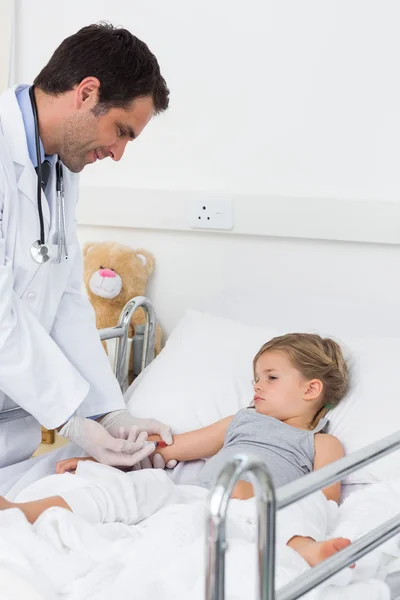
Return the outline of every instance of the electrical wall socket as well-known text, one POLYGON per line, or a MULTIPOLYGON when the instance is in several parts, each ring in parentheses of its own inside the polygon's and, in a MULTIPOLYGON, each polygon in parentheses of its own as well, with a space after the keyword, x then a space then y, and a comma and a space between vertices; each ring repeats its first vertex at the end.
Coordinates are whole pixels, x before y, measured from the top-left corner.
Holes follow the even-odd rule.
POLYGON ((229 199, 204 198, 206 199, 192 200, 191 199, 189 219, 189 223, 192 228, 205 229, 228 230, 233 229, 233 201, 229 199))

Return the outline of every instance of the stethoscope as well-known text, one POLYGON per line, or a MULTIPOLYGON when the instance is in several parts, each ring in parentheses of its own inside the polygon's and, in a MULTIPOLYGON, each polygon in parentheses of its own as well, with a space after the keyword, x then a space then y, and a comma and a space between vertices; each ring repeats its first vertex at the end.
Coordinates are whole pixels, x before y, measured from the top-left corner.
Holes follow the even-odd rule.
MULTIPOLYGON (((30 86, 29 93, 34 118, 37 167, 38 182, 37 189, 37 198, 38 212, 40 227, 40 239, 36 241, 31 245, 30 252, 34 261, 40 264, 47 262, 51 257, 51 246, 45 243, 45 239, 44 224, 42 206, 42 172, 39 131, 39 125, 36 101, 34 93, 34 86, 30 86)), ((62 164, 58 156, 56 166, 56 212, 57 216, 56 223, 56 233, 55 237, 57 246, 57 253, 53 260, 56 264, 61 262, 63 251, 65 259, 68 259, 68 250, 66 234, 64 194, 63 173, 62 164)))

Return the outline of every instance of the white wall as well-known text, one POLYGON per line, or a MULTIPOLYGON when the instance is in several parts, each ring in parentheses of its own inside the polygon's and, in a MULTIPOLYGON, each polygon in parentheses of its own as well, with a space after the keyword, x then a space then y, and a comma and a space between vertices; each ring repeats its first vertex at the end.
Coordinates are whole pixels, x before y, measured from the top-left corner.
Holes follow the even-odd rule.
MULTIPOLYGON (((171 90, 171 110, 156 118, 129 148, 119 165, 108 161, 89 168, 82 174, 82 185, 129 188, 135 196, 135 190, 179 190, 249 194, 287 196, 300 203, 302 198, 321 198, 322 214, 324 197, 348 202, 373 200, 379 203, 400 201, 400 163, 400 38, 398 31, 400 4, 395 0, 282 0, 277 1, 249 0, 245 3, 234 0, 161 0, 131 1, 73 0, 56 2, 17 0, 17 38, 15 80, 29 82, 63 38, 85 24, 103 19, 122 24, 144 39, 155 52, 171 90)), ((349 295, 356 302, 366 298, 383 306, 389 297, 394 305, 400 300, 400 286, 398 282, 399 246, 351 244, 188 232, 156 231, 149 229, 91 227, 87 220, 80 230, 81 239, 114 239, 152 250, 157 257, 157 274, 150 289, 163 325, 169 332, 186 305, 202 304, 207 296, 234 283, 257 294, 261 280, 284 289, 295 303, 300 289, 323 290, 340 298, 349 295)))
POLYGON ((17 0, 18 45, 16 78, 20 81, 30 81, 61 40, 85 24, 102 19, 125 25, 145 40, 156 54, 171 90, 171 109, 152 123, 141 139, 131 145, 122 164, 95 165, 84 174, 83 183, 96 185, 100 183, 137 188, 214 190, 298 196, 388 199, 399 196, 400 132, 400 80, 399 76, 400 38, 398 31, 400 5, 397 0, 278 0, 247 0, 167 0, 113 0, 67 0, 50 3, 46 0, 17 0))
POLYGON ((399 280, 400 250, 398 246, 392 246, 269 238, 250 236, 237 237, 214 234, 206 238, 199 234, 181 232, 81 227, 80 233, 81 240, 117 239, 134 247, 144 247, 152 251, 157 258, 156 275, 151 282, 148 295, 153 299, 158 316, 165 331, 169 333, 176 324, 186 307, 204 309, 249 323, 260 322, 291 328, 309 326, 310 322, 316 327, 334 326, 332 333, 343 331, 357 335, 373 334, 400 335, 400 289, 399 280), (234 313, 237 295, 244 295, 248 302, 238 315, 234 313), (221 303, 220 290, 224 290, 224 298, 221 303), (213 302, 216 296, 218 305, 213 302))

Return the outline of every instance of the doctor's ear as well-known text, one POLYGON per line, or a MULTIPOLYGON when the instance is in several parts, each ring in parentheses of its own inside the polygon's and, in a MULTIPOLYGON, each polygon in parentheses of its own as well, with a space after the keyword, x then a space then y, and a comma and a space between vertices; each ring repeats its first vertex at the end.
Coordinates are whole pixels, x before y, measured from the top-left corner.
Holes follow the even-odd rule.
POLYGON ((85 107, 92 109, 97 105, 98 101, 100 85, 100 81, 95 77, 86 77, 76 86, 75 90, 75 108, 79 109, 85 107))

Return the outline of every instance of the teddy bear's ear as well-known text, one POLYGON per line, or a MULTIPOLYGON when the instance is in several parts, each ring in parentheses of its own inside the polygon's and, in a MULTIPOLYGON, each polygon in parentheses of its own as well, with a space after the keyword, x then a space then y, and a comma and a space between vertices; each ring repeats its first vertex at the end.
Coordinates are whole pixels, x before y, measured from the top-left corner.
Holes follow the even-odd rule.
POLYGON ((153 272, 155 260, 153 255, 147 251, 142 249, 135 251, 135 255, 140 259, 144 266, 148 275, 149 275, 153 272))
POLYGON ((85 257, 90 250, 96 245, 99 243, 97 242, 85 242, 82 249, 83 257, 85 257))

